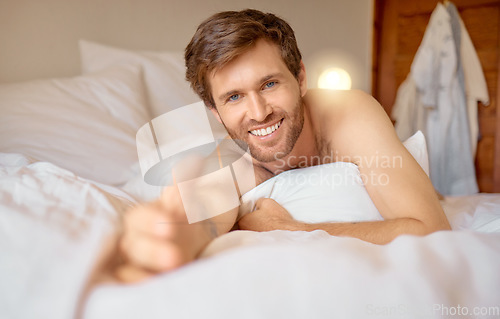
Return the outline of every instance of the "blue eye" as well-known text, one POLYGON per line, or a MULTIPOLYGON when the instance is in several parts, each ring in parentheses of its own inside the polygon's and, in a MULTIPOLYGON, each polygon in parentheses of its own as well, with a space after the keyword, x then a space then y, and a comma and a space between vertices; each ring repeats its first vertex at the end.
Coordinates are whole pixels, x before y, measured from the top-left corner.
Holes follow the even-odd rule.
POLYGON ((237 101, 239 99, 240 95, 239 94, 235 94, 231 96, 230 96, 228 100, 231 101, 237 101))
POLYGON ((271 82, 266 83, 265 88, 272 88, 276 83, 275 81, 271 81, 271 82))

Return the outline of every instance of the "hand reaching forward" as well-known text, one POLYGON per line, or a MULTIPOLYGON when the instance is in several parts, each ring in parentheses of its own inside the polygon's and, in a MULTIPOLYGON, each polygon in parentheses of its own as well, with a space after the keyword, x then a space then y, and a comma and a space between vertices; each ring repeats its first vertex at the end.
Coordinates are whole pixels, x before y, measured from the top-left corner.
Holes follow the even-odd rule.
POLYGON ((180 195, 177 187, 167 187, 160 198, 155 201, 137 206, 127 212, 124 217, 124 231, 119 244, 119 252, 122 262, 114 271, 115 278, 123 282, 134 282, 146 279, 156 274, 174 269, 194 260, 202 248, 213 238, 207 230, 206 223, 201 222, 192 224, 188 223, 180 195))
POLYGON ((282 230, 296 230, 301 228, 299 227, 301 223, 293 219, 286 209, 279 204, 275 200, 268 198, 260 198, 256 203, 256 209, 250 213, 241 218, 239 222, 239 228, 243 230, 261 231, 282 230))

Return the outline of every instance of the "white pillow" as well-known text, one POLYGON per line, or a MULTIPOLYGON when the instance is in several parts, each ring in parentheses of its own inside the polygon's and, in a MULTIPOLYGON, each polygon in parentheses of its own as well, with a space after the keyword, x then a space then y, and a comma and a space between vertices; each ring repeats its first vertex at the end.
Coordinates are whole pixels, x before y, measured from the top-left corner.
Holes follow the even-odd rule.
MULTIPOLYGON (((365 188, 360 172, 355 164, 343 162, 336 162, 327 164, 286 171, 267 180, 242 196, 241 200, 242 204, 239 209, 239 218, 254 210, 255 202, 262 197, 274 199, 281 205, 297 220, 307 223, 336 222, 353 222, 383 220, 365 188)), ((428 163, 427 152, 424 135, 419 131, 403 143, 408 150, 428 175, 428 163)))
POLYGON ((403 144, 419 164, 429 177, 429 162, 427 149, 425 137, 420 130, 403 142, 403 144))
POLYGON ((40 80, 20 83, 0 85, 0 152, 20 153, 44 161, 48 161, 67 169, 83 177, 103 183, 116 185, 124 183, 128 178, 128 168, 137 162, 135 135, 139 127, 148 121, 145 93, 139 66, 129 65, 110 68, 93 74, 72 78, 40 80))
POLYGON ((192 91, 188 83, 185 79, 185 65, 182 51, 174 52, 157 52, 133 51, 116 48, 95 43, 84 40, 80 40, 79 44, 80 48, 81 62, 82 70, 83 74, 100 70, 112 65, 121 64, 140 64, 143 68, 143 73, 149 100, 151 107, 151 113, 152 117, 156 117, 174 109, 186 105, 191 104, 200 100, 198 96, 192 91))
POLYGON ((358 167, 354 163, 340 162, 331 163, 286 171, 267 180, 242 196, 239 211, 239 218, 254 210, 255 202, 260 198, 272 198, 281 205, 297 220, 307 223, 338 222, 353 222, 383 220, 371 199, 363 183, 358 167))

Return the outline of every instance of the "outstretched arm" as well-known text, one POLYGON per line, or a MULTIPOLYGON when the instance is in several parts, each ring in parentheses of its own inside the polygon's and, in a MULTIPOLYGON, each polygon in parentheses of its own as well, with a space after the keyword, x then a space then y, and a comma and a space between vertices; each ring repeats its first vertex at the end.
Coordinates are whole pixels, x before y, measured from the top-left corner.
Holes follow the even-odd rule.
POLYGON ((195 223, 189 223, 177 187, 173 186, 165 189, 162 195, 158 200, 135 207, 126 213, 124 217, 124 231, 119 243, 117 258, 118 262, 112 270, 114 277, 123 282, 135 282, 144 280, 157 274, 175 269, 194 260, 208 243, 218 236, 228 232, 234 225, 237 214, 237 208, 214 217, 195 223))
POLYGON ((424 235, 439 230, 449 230, 450 227, 430 180, 419 165, 398 139, 391 122, 382 107, 370 95, 357 91, 346 91, 348 92, 318 93, 311 104, 320 105, 320 111, 315 110, 318 124, 322 126, 323 137, 331 150, 339 154, 344 161, 349 160, 358 166, 361 176, 371 177, 363 179, 368 193, 384 220, 371 222, 305 224, 293 220, 286 210, 271 199, 261 199, 257 210, 243 217, 239 223, 241 229, 260 230, 282 229, 295 230, 309 230, 322 229, 333 235, 356 237, 373 243, 382 244, 389 242, 400 234, 424 235))
POLYGON ((260 198, 256 204, 256 210, 240 219, 239 224, 240 229, 244 230, 263 231, 279 230, 306 231, 323 230, 334 236, 345 236, 358 238, 376 244, 384 244, 388 243, 401 234, 425 235, 440 230, 446 230, 450 228, 447 223, 441 224, 437 221, 423 221, 411 218, 400 218, 381 221, 356 222, 350 223, 346 222, 338 223, 323 223, 309 224, 294 220, 290 214, 280 205, 272 199, 266 198, 260 198))

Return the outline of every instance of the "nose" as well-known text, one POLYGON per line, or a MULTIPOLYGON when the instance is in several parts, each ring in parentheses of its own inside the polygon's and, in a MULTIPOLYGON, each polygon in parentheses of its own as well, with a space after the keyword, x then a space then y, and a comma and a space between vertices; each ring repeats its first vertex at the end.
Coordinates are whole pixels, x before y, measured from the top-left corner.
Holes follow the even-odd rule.
POLYGON ((271 107, 263 96, 257 93, 249 95, 249 103, 247 113, 250 118, 256 121, 261 122, 265 120, 268 115, 273 111, 271 107))

